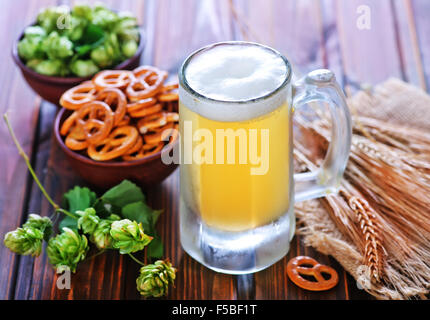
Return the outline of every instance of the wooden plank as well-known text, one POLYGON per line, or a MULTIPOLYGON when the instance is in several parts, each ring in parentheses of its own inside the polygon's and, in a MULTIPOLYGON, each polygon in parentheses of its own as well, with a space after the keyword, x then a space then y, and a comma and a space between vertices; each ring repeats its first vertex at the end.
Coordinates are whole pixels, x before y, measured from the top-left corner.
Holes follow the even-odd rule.
POLYGON ((398 0, 392 2, 394 17, 395 17, 394 21, 396 29, 398 46, 399 52, 399 56, 402 62, 404 80, 409 82, 422 88, 425 90, 427 86, 426 83, 426 79, 424 74, 423 63, 419 45, 413 6, 411 0, 398 0))
MULTIPOLYGON (((10 56, 12 46, 16 38, 22 30, 32 19, 37 6, 35 0, 28 0, 17 2, 1 0, 0 27, 4 30, 9 30, 2 35, 0 43, 4 49, 0 51, 0 67, 2 71, 0 75, 0 82, 3 93, 0 97, 0 114, 4 114, 8 110, 12 126, 16 129, 17 137, 23 145, 24 149, 31 158, 33 142, 33 133, 37 125, 37 118, 40 100, 36 100, 35 95, 25 82, 10 56)), ((8 133, 3 121, 0 123, 0 156, 2 160, 0 168, 0 234, 3 238, 5 233, 19 226, 28 213, 22 211, 26 209, 25 202, 27 191, 28 176, 24 162, 20 157, 8 133)), ((12 253, 5 246, 0 246, 0 299, 13 298, 16 275, 16 268, 19 257, 12 253)))
POLYGON ((232 40, 232 34, 231 25, 227 2, 225 0, 221 1, 212 0, 206 1, 197 1, 193 0, 175 1, 163 0, 156 2, 155 15, 150 17, 154 27, 151 37, 153 45, 153 64, 159 67, 169 71, 173 74, 177 73, 180 65, 187 56, 193 51, 211 43, 228 40, 232 40))
POLYGON ((343 66, 348 83, 353 84, 366 83, 375 84, 383 81, 390 77, 397 77, 402 78, 402 66, 398 50, 396 33, 390 0, 373 1, 365 0, 352 0, 350 1, 336 1, 337 23, 342 55, 343 66), (370 29, 359 29, 357 26, 357 19, 361 16, 356 10, 361 6, 365 6, 370 9, 371 16, 370 29))
POLYGON ((430 8, 430 1, 414 0, 405 4, 405 5, 408 10, 408 15, 409 21, 415 21, 415 26, 411 23, 411 27, 412 37, 414 41, 413 46, 420 73, 420 83, 422 88, 429 90, 430 88, 430 41, 428 33, 430 29, 430 21, 428 15, 430 8), (416 37, 415 39, 413 32, 416 31, 416 37), (421 58, 421 63, 419 62, 419 58, 421 58), (417 55, 419 51, 420 56, 417 55))

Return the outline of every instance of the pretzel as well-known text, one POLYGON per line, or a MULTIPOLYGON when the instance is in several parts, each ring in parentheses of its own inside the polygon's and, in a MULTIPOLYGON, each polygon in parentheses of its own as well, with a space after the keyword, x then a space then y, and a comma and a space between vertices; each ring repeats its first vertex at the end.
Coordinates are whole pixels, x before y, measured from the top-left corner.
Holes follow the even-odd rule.
POLYGON ((84 104, 94 100, 97 93, 97 91, 94 85, 91 81, 85 81, 85 82, 68 90, 61 96, 60 101, 60 105, 65 108, 71 110, 76 110, 83 106, 84 104))
POLYGON ((64 138, 66 146, 73 151, 87 150, 88 157, 96 161, 104 161, 117 159, 126 161, 140 159, 157 153, 167 144, 172 143, 178 139, 178 98, 177 90, 179 86, 178 83, 164 84, 169 73, 150 66, 141 66, 133 71, 117 70, 105 70, 96 74, 91 81, 87 81, 67 91, 62 97, 60 102, 63 107, 75 111, 63 121, 59 132, 64 138))
POLYGON ((135 143, 124 155, 131 155, 131 154, 139 152, 143 145, 143 141, 142 136, 139 135, 135 143))
POLYGON ((86 136, 81 127, 75 126, 67 136, 65 140, 65 145, 70 149, 76 151, 83 150, 87 148, 89 144, 86 140, 86 136))
POLYGON ((164 143, 160 142, 159 143, 152 145, 148 144, 144 144, 142 148, 143 152, 144 150, 144 155, 147 156, 154 154, 162 150, 163 146, 164 148, 164 143))
POLYGON ((169 112, 158 112, 160 113, 153 114, 147 117, 142 118, 138 121, 137 126, 141 134, 145 134, 149 131, 153 131, 165 125, 170 122, 174 122, 179 120, 179 116, 177 113, 169 112))
POLYGON ((165 85, 161 88, 160 93, 166 93, 179 88, 179 84, 177 83, 173 83, 175 84, 169 84, 165 85))
POLYGON ((164 142, 157 142, 159 143, 153 145, 147 144, 145 144, 141 147, 139 151, 131 154, 122 156, 122 159, 126 161, 131 161, 141 159, 147 157, 156 153, 160 152, 164 146, 164 142))
POLYGON ((86 104, 77 111, 76 121, 76 125, 82 128, 87 140, 89 144, 94 144, 99 142, 106 138, 109 134, 113 126, 114 120, 113 112, 107 104, 101 101, 93 101, 86 104))
POLYGON ((162 127, 154 132, 150 132, 145 135, 144 134, 144 139, 147 144, 154 144, 160 141, 168 141, 168 143, 173 143, 178 137, 179 135, 178 124, 169 123, 168 124, 162 127))
POLYGON ((162 109, 163 108, 161 104, 159 103, 156 104, 152 106, 146 107, 145 107, 129 113, 129 115, 133 118, 140 118, 149 116, 160 112, 162 109))
POLYGON ((121 121, 117 124, 118 127, 125 126, 129 125, 130 124, 130 120, 131 120, 129 116, 127 115, 125 115, 121 121))
POLYGON ((143 99, 127 104, 127 111, 128 113, 132 113, 142 109, 145 108, 155 105, 157 101, 157 99, 153 97, 148 98, 144 99, 143 99))
POLYGON ((167 102, 178 101, 179 99, 179 95, 176 93, 166 93, 158 95, 158 100, 161 102, 167 102))
POLYGON ((60 134, 63 136, 67 135, 67 134, 74 125, 75 125, 77 117, 77 111, 75 111, 64 121, 60 129, 60 134))
POLYGON ((158 96, 158 100, 161 102, 168 102, 177 101, 179 100, 179 96, 178 93, 174 92, 170 92, 173 90, 178 88, 180 86, 176 83, 174 84, 166 85, 161 88, 160 93, 158 96))
POLYGON ((141 118, 137 123, 137 129, 138 127, 140 133, 142 134, 146 134, 149 130, 154 130, 163 126, 167 124, 167 120, 163 112, 159 112, 143 118, 141 118))
POLYGON ((173 123, 169 123, 164 126, 157 129, 147 133, 143 136, 143 138, 146 144, 148 144, 153 145, 163 141, 167 141, 169 137, 173 134, 174 125, 173 123))
POLYGON ((168 75, 167 72, 162 71, 157 68, 149 66, 141 66, 134 70, 133 73, 135 78, 131 82, 126 89, 126 93, 128 97, 131 101, 136 101, 154 96, 160 91, 164 82, 168 75))
POLYGON ((125 154, 129 149, 133 147, 137 140, 139 135, 137 129, 133 126, 125 126, 116 128, 108 137, 101 142, 97 144, 93 144, 89 146, 87 150, 88 154, 93 160, 100 161, 107 161, 121 156, 125 154))
POLYGON ((287 273, 289 278, 298 286, 304 289, 314 291, 323 291, 328 290, 332 288, 337 285, 338 281, 338 275, 336 271, 332 268, 328 266, 319 264, 315 259, 309 257, 303 256, 299 256, 292 259, 288 262, 287 269, 287 273), (317 280, 315 281, 311 281, 306 279, 301 275, 312 276, 317 280), (329 274, 330 277, 327 281, 322 275, 322 273, 329 274), (306 267, 302 265, 309 265, 313 267, 306 267))
POLYGON ((98 93, 95 99, 99 101, 104 101, 108 105, 109 105, 111 109, 114 113, 114 126, 118 126, 118 125, 124 117, 126 113, 127 100, 126 97, 122 91, 116 88, 107 88, 98 93))
POLYGON ((175 124, 173 128, 173 129, 170 130, 169 137, 169 143, 171 143, 175 142, 178 137, 179 137, 179 125, 177 124, 175 124))
POLYGON ((134 76, 133 72, 124 70, 105 70, 96 74, 92 81, 95 86, 98 90, 102 90, 108 88, 117 88, 122 90, 126 88, 130 83, 130 82, 134 80, 134 76))
POLYGON ((165 107, 165 109, 169 112, 177 112, 178 110, 178 101, 172 101, 170 102, 166 102, 164 103, 165 107))

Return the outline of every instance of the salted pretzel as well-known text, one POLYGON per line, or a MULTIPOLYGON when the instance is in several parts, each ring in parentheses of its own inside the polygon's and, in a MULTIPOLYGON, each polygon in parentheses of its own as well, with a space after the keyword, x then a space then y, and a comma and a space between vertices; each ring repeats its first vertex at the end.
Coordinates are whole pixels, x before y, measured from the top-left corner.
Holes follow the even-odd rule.
POLYGON ((137 129, 138 127, 140 133, 142 134, 146 134, 149 130, 154 130, 159 128, 167 124, 167 120, 164 114, 164 112, 159 112, 140 119, 137 123, 137 129))
POLYGON ((328 290, 332 288, 337 285, 338 281, 338 275, 336 271, 332 268, 328 266, 320 264, 314 259, 310 257, 303 256, 299 256, 292 259, 288 262, 287 269, 287 273, 289 278, 298 286, 304 289, 314 291, 323 291, 328 290), (305 279, 302 275, 310 276, 314 277, 316 281, 312 281, 305 279), (325 279, 322 274, 326 274, 330 275, 330 279, 325 279))
POLYGON ((134 75, 132 71, 122 70, 104 70, 96 74, 92 81, 95 86, 98 90, 102 90, 108 88, 117 88, 122 90, 126 88, 131 82, 135 80, 134 75))
POLYGON ((143 145, 143 140, 142 136, 138 135, 138 137, 135 143, 128 151, 123 154, 125 155, 130 155, 139 152, 143 145))
POLYGON ((177 83, 174 84, 166 85, 162 87, 158 96, 158 101, 163 102, 168 102, 177 101, 179 100, 179 96, 177 92, 171 92, 179 87, 177 83))
POLYGON ((62 97, 60 102, 63 107, 73 111, 70 116, 65 119, 60 129, 60 133, 64 138, 66 146, 70 149, 76 151, 86 150, 89 157, 96 161, 105 161, 117 159, 126 161, 140 159, 160 152, 164 146, 177 140, 179 135, 178 130, 178 83, 163 84, 169 73, 150 66, 142 66, 132 71, 118 70, 105 70, 96 74, 91 81, 87 81, 67 91, 62 97))
POLYGON ((77 112, 76 121, 76 125, 82 128, 87 140, 89 144, 95 144, 101 141, 106 138, 109 134, 113 126, 114 122, 114 115, 112 111, 109 106, 105 103, 101 101, 93 101, 88 103, 81 107, 77 112))
POLYGON ((77 126, 76 126, 72 128, 70 132, 67 136, 65 140, 65 144, 68 148, 72 150, 77 151, 83 150, 87 148, 89 144, 87 140, 86 141, 86 136, 84 132, 81 127, 77 126))
POLYGON ((118 126, 118 125, 126 114, 127 108, 126 110, 127 102, 126 97, 122 91, 116 88, 108 88, 103 90, 98 93, 95 99, 99 101, 104 101, 108 105, 109 105, 111 109, 114 113, 114 126, 118 126))
POLYGON ((63 123, 60 129, 60 134, 63 136, 67 135, 73 126, 75 126, 76 121, 78 113, 77 111, 74 111, 63 123))
POLYGON ((178 139, 179 135, 179 126, 180 125, 176 124, 174 125, 172 130, 170 130, 169 134, 170 138, 169 139, 169 143, 173 143, 174 142, 178 139))
POLYGON ((178 101, 179 99, 179 95, 176 93, 163 93, 165 94, 161 94, 158 96, 158 100, 161 102, 167 102, 178 101))
POLYGON ((147 144, 153 145, 161 141, 168 141, 171 136, 175 134, 173 130, 175 129, 174 124, 171 122, 166 124, 166 125, 159 128, 150 132, 149 132, 143 136, 144 142, 147 144))
POLYGON ((125 115, 121 121, 117 124, 118 127, 125 126, 129 125, 130 124, 131 118, 127 115, 125 115))
POLYGON ((157 153, 161 151, 164 146, 164 142, 158 142, 157 144, 151 145, 147 144, 143 144, 139 151, 136 152, 131 154, 122 156, 122 159, 126 161, 131 161, 141 159, 157 153))
POLYGON ((128 97, 131 101, 136 101, 147 98, 155 96, 161 89, 165 80, 168 75, 166 71, 162 71, 157 68, 149 66, 141 66, 134 70, 133 73, 135 78, 129 84, 126 89, 126 93, 128 97))
POLYGON ((139 109, 135 111, 129 113, 129 115, 133 118, 141 118, 150 116, 157 113, 161 112, 163 108, 162 104, 158 103, 157 104, 139 109))
POLYGON ((173 83, 171 84, 167 84, 162 87, 160 91, 160 93, 166 93, 179 88, 179 84, 177 83, 173 83))
POLYGON ((142 147, 143 153, 144 151, 145 156, 148 156, 156 153, 160 151, 161 151, 164 146, 164 144, 163 142, 159 142, 159 143, 152 145, 148 144, 144 144, 142 147))
POLYGON ((91 81, 85 81, 85 82, 68 90, 61 96, 60 101, 60 105, 65 108, 71 110, 77 110, 85 104, 95 99, 97 92, 96 88, 91 81))
POLYGON ((138 121, 137 126, 141 134, 145 134, 149 131, 153 131, 165 125, 170 122, 174 122, 179 120, 179 116, 177 113, 171 112, 159 112, 143 118, 138 121))
POLYGON ((144 134, 144 139, 145 143, 152 145, 157 143, 160 142, 167 141, 170 143, 172 143, 178 138, 179 134, 179 128, 177 124, 172 124, 174 123, 170 122, 169 123, 153 132, 148 132, 145 136, 144 134))
POLYGON ((127 111, 128 113, 132 113, 138 111, 142 109, 147 108, 156 104, 157 103, 157 99, 153 97, 151 97, 149 98, 143 99, 127 104, 127 111))
POLYGON ((164 109, 169 112, 178 112, 178 101, 172 101, 170 102, 165 102, 164 105, 164 109))
POLYGON ((131 148, 133 147, 136 142, 138 138, 139 134, 137 130, 134 126, 125 126, 123 127, 119 127, 113 130, 111 134, 105 139, 99 143, 90 145, 87 150, 88 154, 93 160, 100 161, 106 161, 114 159, 123 155, 131 148))

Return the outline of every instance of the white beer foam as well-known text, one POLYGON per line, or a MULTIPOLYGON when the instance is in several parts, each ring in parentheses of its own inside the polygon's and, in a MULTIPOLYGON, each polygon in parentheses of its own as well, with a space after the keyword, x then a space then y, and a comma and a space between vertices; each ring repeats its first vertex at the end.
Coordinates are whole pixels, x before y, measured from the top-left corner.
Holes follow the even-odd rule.
POLYGON ((203 51, 194 56, 186 68, 185 77, 190 87, 199 94, 215 100, 222 100, 223 102, 218 101, 202 100, 193 96, 181 87, 179 93, 181 102, 191 110, 209 119, 220 121, 243 121, 261 116, 275 109, 285 102, 287 95, 287 90, 289 86, 266 99, 259 101, 248 101, 268 95, 281 86, 287 76, 288 71, 285 62, 279 54, 265 47, 252 44, 236 44, 226 43, 203 51), (247 101, 247 103, 236 103, 247 101))

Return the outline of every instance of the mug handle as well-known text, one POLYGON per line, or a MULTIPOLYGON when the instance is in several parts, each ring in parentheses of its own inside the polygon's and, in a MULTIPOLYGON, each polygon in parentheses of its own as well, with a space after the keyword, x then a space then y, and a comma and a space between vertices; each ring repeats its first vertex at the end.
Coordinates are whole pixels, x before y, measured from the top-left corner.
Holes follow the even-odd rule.
POLYGON ((311 72, 297 82, 293 87, 293 105, 296 110, 306 104, 317 101, 327 102, 330 107, 330 112, 333 124, 331 142, 324 160, 320 168, 312 172, 300 173, 294 175, 295 190, 295 201, 298 202, 324 196, 330 193, 337 192, 343 174, 347 163, 351 145, 352 133, 351 118, 344 94, 337 82, 332 71, 324 69, 320 69, 311 72))

